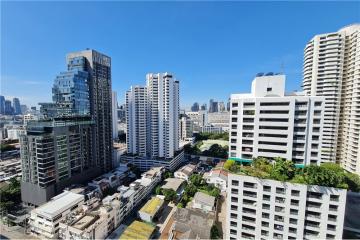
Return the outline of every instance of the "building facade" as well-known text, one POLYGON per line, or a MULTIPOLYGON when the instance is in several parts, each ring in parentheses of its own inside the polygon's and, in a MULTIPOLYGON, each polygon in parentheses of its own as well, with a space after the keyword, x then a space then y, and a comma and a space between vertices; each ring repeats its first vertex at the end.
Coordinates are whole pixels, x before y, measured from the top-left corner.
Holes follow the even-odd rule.
POLYGON ((168 73, 159 73, 155 74, 151 73, 146 76, 147 82, 146 86, 133 86, 126 94, 126 112, 127 134, 127 146, 128 154, 130 154, 137 164, 143 164, 142 166, 138 165, 141 169, 147 169, 152 166, 151 164, 167 162, 171 163, 174 159, 178 157, 179 143, 179 82, 173 79, 172 75, 168 73))
POLYGON ((233 158, 246 159, 251 159, 257 157, 274 158, 279 157, 294 161, 295 163, 304 165, 312 163, 317 164, 321 163, 322 130, 324 111, 324 97, 311 97, 296 93, 292 95, 285 95, 285 75, 272 75, 270 76, 257 76, 252 83, 252 92, 249 94, 231 94, 231 109, 229 149, 229 156, 233 158))
POLYGON ((226 238, 229 239, 336 239, 342 239, 344 221, 346 197, 347 190, 343 189, 282 182, 273 180, 261 179, 249 176, 233 174, 228 175, 227 204, 226 238))
POLYGON ((85 70, 89 75, 88 83, 89 89, 90 114, 95 122, 93 129, 94 139, 93 144, 93 148, 96 149, 96 160, 100 169, 104 173, 112 169, 112 105, 111 101, 112 97, 111 66, 111 58, 101 53, 91 49, 67 54, 68 70, 79 69, 78 64, 74 64, 75 60, 81 58, 85 58, 85 70))
POLYGON ((20 102, 19 98, 13 98, 13 107, 14 115, 18 115, 22 114, 20 103, 20 102))
POLYGON ((304 51, 303 80, 303 88, 306 93, 313 96, 324 96, 326 100, 324 120, 323 153, 323 161, 336 161, 340 163, 342 167, 351 172, 360 174, 360 143, 359 139, 360 127, 360 117, 359 113, 360 105, 360 95, 359 91, 360 81, 360 65, 358 60, 360 56, 360 24, 355 24, 343 28, 336 32, 322 34, 314 36, 307 44, 304 51))
POLYGON ((100 170, 97 166, 95 158, 95 149, 92 148, 92 127, 94 123, 89 116, 52 119, 51 121, 29 121, 24 134, 20 136, 22 171, 21 194, 23 203, 37 206, 47 201, 54 196, 59 193, 67 186, 71 184, 85 182, 95 177, 100 174, 100 170))

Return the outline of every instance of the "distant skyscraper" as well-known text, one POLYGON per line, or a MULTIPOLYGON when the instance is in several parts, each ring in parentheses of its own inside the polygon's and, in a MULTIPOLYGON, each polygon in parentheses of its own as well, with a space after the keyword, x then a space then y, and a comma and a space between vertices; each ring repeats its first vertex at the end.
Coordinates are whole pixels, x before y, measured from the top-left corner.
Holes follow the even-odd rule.
POLYGON ((210 99, 209 106, 209 111, 210 113, 214 112, 218 112, 218 102, 217 102, 212 99, 210 99))
POLYGON ((28 109, 27 105, 21 104, 23 105, 20 105, 22 115, 23 114, 25 114, 26 113, 28 109))
POLYGON ((118 120, 120 120, 120 122, 125 122, 126 120, 126 104, 122 104, 122 105, 118 107, 117 113, 118 117, 118 120))
POLYGON ((201 105, 201 109, 199 109, 203 111, 207 110, 207 106, 208 105, 205 104, 201 105))
POLYGON ((5 115, 13 115, 14 113, 14 112, 11 101, 9 100, 5 100, 5 111, 4 109, 5 115))
POLYGON ((5 114, 5 97, 4 96, 0 96, 0 114, 5 114))
POLYGON ((111 58, 94 50, 89 49, 83 51, 75 52, 68 54, 67 59, 69 70, 78 69, 77 64, 73 65, 73 60, 83 56, 86 60, 85 67, 85 71, 89 74, 89 78, 88 82, 89 86, 90 113, 95 122, 94 131, 95 137, 94 142, 94 146, 96 150, 96 158, 102 171, 106 172, 112 169, 112 106, 111 101, 112 97, 111 76, 111 58))
POLYGON ((17 115, 21 114, 20 100, 17 98, 13 98, 13 110, 15 115, 17 115))
POLYGON ((151 73, 146 76, 147 82, 146 87, 138 86, 132 87, 126 94, 126 111, 127 133, 127 147, 128 153, 139 155, 142 159, 136 159, 135 164, 143 170, 147 169, 153 165, 166 165, 170 170, 179 165, 182 160, 183 154, 176 153, 179 149, 179 82, 173 79, 172 75, 168 73, 159 73, 155 74, 151 73))
POLYGON ((112 93, 112 125, 113 139, 117 139, 118 137, 118 119, 117 110, 118 106, 117 101, 117 94, 114 90, 112 93))
POLYGON ((218 111, 220 112, 224 112, 226 110, 224 102, 218 102, 218 111))
POLYGON ((230 111, 231 100, 229 97, 227 104, 226 110, 229 111, 230 111))
POLYGON ((196 102, 192 105, 191 110, 191 111, 195 112, 199 111, 199 104, 196 102))
POLYGON ((360 24, 355 24, 343 28, 336 32, 322 34, 314 36, 307 44, 304 51, 304 55, 303 88, 306 93, 313 96, 325 96, 326 99, 324 121, 324 133, 322 151, 322 161, 337 161, 348 171, 355 173, 360 174, 360 143, 359 139, 360 127, 360 117, 359 113, 360 105, 359 97, 360 75, 360 66, 359 62, 360 54, 360 24))

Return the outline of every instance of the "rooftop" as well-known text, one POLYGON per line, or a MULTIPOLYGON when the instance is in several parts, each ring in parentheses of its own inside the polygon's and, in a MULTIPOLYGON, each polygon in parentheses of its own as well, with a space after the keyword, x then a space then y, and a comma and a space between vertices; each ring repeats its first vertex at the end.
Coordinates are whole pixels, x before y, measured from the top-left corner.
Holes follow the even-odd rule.
POLYGON ((201 204, 213 207, 215 203, 215 197, 209 195, 202 192, 196 192, 196 193, 194 197, 194 201, 197 202, 201 203, 201 204))
POLYGON ((224 168, 235 174, 245 175, 263 179, 270 179, 278 181, 287 182, 310 185, 314 185, 328 187, 349 189, 350 191, 360 192, 360 178, 358 175, 347 172, 338 165, 334 163, 323 163, 319 166, 315 165, 300 166, 295 164, 291 161, 279 158, 271 161, 265 158, 258 157, 260 158, 255 159, 249 163, 243 162, 239 162, 230 159, 225 163, 224 168), (248 165, 241 165, 246 164, 248 165))
POLYGON ((44 204, 33 210, 34 211, 38 214, 42 215, 48 218, 53 218, 71 207, 81 201, 84 200, 84 196, 80 194, 74 193, 70 191, 66 191, 56 196, 50 201, 44 204))
POLYGON ((160 188, 165 189, 174 189, 172 190, 177 191, 181 185, 182 185, 184 181, 183 179, 172 178, 168 178, 165 180, 166 182, 167 183, 160 188))
POLYGON ((119 239, 122 240, 134 240, 132 239, 141 240, 145 240, 150 239, 150 238, 152 234, 155 229, 156 228, 146 223, 138 221, 134 221, 133 223, 128 226, 120 237, 119 239))
POLYGON ((93 223, 99 218, 94 216, 88 215, 86 215, 84 216, 74 223, 72 226, 73 227, 77 229, 82 230, 86 228, 93 223))
POLYGON ((160 197, 154 197, 146 203, 140 210, 139 212, 144 212, 151 215, 152 216, 154 216, 159 209, 160 209, 164 202, 164 200, 159 198, 160 197))
POLYGON ((196 167, 197 166, 192 164, 188 164, 184 166, 178 170, 178 171, 183 173, 187 175, 190 175, 195 169, 196 167))
POLYGON ((214 222, 214 215, 191 209, 183 208, 177 208, 174 214, 174 227, 173 232, 183 239, 189 239, 187 238, 196 239, 210 239, 210 230, 214 222))

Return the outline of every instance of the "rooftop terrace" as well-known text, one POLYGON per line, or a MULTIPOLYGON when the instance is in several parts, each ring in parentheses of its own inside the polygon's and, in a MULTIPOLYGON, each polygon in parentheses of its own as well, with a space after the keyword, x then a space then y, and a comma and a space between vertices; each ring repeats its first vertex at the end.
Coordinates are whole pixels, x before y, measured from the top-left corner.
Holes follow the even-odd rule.
POLYGON ((134 240, 132 239, 141 240, 149 240, 152 234, 155 229, 156 228, 146 223, 138 221, 134 221, 133 223, 128 226, 120 237, 119 239, 122 240, 134 240))

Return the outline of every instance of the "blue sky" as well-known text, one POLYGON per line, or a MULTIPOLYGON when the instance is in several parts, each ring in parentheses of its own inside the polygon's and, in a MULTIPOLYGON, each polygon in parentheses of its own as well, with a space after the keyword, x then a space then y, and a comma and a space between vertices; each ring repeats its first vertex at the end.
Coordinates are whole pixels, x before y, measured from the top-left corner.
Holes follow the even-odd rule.
POLYGON ((225 101, 231 93, 249 92, 252 78, 259 72, 284 72, 287 76, 287 91, 301 90, 303 47, 315 34, 336 31, 343 26, 360 21, 360 2, 338 2, 132 2, 1 2, 1 94, 7 96, 18 96, 22 102, 33 105, 39 102, 51 100, 51 86, 56 75, 61 71, 66 70, 65 57, 68 52, 92 48, 109 55, 112 59, 112 72, 113 90, 118 92, 119 102, 124 102, 124 93, 132 85, 145 84, 145 73, 150 72, 171 72, 180 80, 181 96, 181 105, 187 107, 196 101, 203 103, 212 98, 225 101))

